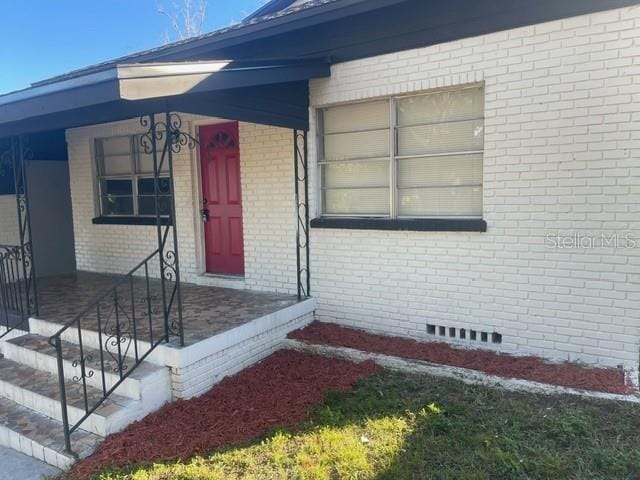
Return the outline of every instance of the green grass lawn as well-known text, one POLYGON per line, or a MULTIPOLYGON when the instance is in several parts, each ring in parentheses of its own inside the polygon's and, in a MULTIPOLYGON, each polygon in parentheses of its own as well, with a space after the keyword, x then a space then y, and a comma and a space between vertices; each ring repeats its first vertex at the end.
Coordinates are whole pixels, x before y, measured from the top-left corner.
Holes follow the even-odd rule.
POLYGON ((606 402, 587 401, 573 397, 551 397, 511 393, 495 389, 468 385, 455 381, 384 371, 361 382, 353 393, 332 395, 313 412, 310 420, 294 431, 277 431, 248 445, 238 446, 179 463, 142 466, 126 471, 103 472, 97 479, 201 479, 222 480, 245 479, 387 479, 391 480, 446 479, 563 479, 607 480, 640 478, 640 407, 606 402))

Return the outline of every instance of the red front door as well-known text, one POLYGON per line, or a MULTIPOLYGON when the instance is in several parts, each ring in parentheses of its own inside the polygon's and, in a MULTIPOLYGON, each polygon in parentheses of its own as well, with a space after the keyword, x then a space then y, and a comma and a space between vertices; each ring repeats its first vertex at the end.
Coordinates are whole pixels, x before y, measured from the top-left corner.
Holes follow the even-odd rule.
POLYGON ((200 144, 203 202, 201 214, 204 224, 206 267, 207 272, 221 274, 244 275, 243 227, 238 122, 231 122, 200 127, 200 144))

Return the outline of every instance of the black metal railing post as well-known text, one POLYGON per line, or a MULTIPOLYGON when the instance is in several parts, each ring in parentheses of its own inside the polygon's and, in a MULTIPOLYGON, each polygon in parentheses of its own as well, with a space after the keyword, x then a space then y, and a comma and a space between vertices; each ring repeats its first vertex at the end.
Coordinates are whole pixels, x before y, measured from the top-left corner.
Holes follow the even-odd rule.
POLYGON ((71 433, 69 425, 67 400, 66 397, 66 386, 64 370, 63 353, 60 335, 54 336, 54 347, 56 351, 58 376, 60 395, 59 395, 61 406, 61 417, 64 431, 65 451, 68 453, 72 453, 71 439, 71 433))
POLYGON ((22 257, 23 272, 24 276, 27 313, 29 316, 38 314, 37 282, 36 275, 36 268, 33 253, 33 242, 28 191, 28 174, 27 170, 28 162, 34 158, 32 152, 27 146, 24 136, 18 136, 18 161, 20 174, 16 176, 21 183, 21 191, 16 186, 16 191, 18 210, 20 242, 22 257))
MULTIPOLYGON (((160 205, 161 198, 160 193, 160 185, 161 171, 165 149, 162 150, 162 155, 159 159, 158 142, 162 140, 163 133, 158 130, 155 113, 151 113, 146 117, 142 117, 140 121, 142 126, 148 127, 148 132, 141 137, 141 145, 146 153, 151 153, 152 157, 154 178, 154 196, 155 208, 156 230, 159 253, 159 272, 161 284, 161 294, 163 307, 164 325, 164 337, 166 342, 170 341, 169 320, 169 312, 167 303, 165 270, 164 261, 164 251, 165 245, 163 231, 163 219, 161 214, 160 205)), ((167 220, 166 228, 169 228, 169 220, 167 220)))
POLYGON ((9 308, 9 303, 11 299, 10 284, 8 281, 8 273, 6 270, 9 265, 8 258, 8 251, 4 253, 2 247, 0 247, 0 325, 6 325, 6 330, 8 331, 10 325, 9 308))
MULTIPOLYGON (((174 331, 177 327, 177 333, 180 340, 180 345, 184 347, 184 338, 181 283, 178 242, 176 209, 175 198, 174 166, 173 156, 176 145, 180 148, 181 136, 184 135, 181 131, 181 121, 179 116, 166 112, 165 121, 168 130, 167 141, 169 147, 167 148, 168 156, 169 183, 170 197, 170 218, 173 226, 172 230, 173 236, 173 263, 175 276, 177 311, 178 320, 177 325, 173 325, 174 331)), ((196 140, 192 137, 186 137, 195 146, 196 140)))
POLYGON ((308 136, 307 131, 294 130, 294 183, 296 214, 296 249, 297 271, 297 291, 299 299, 310 296, 311 292, 310 244, 310 229, 309 180, 308 157, 308 136))

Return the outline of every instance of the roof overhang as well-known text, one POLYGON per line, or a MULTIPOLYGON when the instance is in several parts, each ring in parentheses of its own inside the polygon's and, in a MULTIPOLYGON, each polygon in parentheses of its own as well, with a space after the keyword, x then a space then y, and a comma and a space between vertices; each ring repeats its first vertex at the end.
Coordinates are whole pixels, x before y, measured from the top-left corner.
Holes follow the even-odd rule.
MULTIPOLYGON (((206 58, 211 59, 226 58, 216 54, 212 56, 210 52, 242 45, 252 41, 263 42, 274 36, 305 28, 318 26, 332 21, 407 2, 408 0, 320 0, 316 3, 312 2, 311 7, 288 10, 279 13, 277 8, 268 16, 257 18, 250 16, 248 20, 235 25, 205 34, 201 36, 181 41, 107 61, 35 83, 34 86, 46 84, 66 78, 72 78, 92 72, 103 71, 112 67, 116 64, 157 62, 168 61, 172 62, 206 58)), ((303 58, 320 57, 308 52, 303 58)), ((287 55, 271 53, 267 58, 287 55)), ((241 58, 231 55, 230 58, 241 58)), ((294 58, 302 58, 297 54, 294 58)))
MULTIPOLYGON (((135 104, 146 105, 157 104, 159 100, 182 98, 185 105, 190 105, 189 99, 198 98, 203 101, 208 93, 218 101, 225 96, 215 95, 227 91, 235 92, 250 89, 265 92, 267 87, 306 81, 331 75, 328 62, 317 60, 280 60, 265 62, 208 61, 196 62, 128 64, 117 65, 107 70, 39 86, 0 96, 0 137, 13 133, 6 127, 21 123, 25 134, 30 130, 25 122, 45 118, 52 120, 47 129, 68 128, 68 121, 55 122, 56 115, 66 117, 75 111, 99 111, 101 105, 113 110, 118 104, 127 105, 123 112, 130 112, 135 104)), ((95 123, 103 116, 97 115, 94 122, 90 117, 85 119, 86 124, 95 123)), ((283 111, 272 113, 278 115, 282 124, 283 111)), ((229 104, 220 106, 220 110, 228 110, 229 104)), ((299 105, 302 99, 295 99, 292 103, 299 105)), ((215 113, 215 105, 210 105, 211 113, 215 113)))

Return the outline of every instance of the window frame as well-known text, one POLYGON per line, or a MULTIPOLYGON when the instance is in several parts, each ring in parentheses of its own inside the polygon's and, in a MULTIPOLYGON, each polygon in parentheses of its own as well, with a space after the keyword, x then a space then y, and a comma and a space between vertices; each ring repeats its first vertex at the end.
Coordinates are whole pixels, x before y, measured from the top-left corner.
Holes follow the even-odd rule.
MULTIPOLYGON (((317 155, 316 169, 317 179, 316 185, 317 191, 316 199, 320 218, 327 219, 378 219, 390 221, 432 220, 481 220, 484 215, 484 177, 481 185, 456 185, 456 187, 480 187, 481 191, 480 215, 399 215, 399 201, 400 189, 398 183, 398 162, 406 159, 427 158, 461 155, 482 155, 482 177, 484 172, 485 100, 485 84, 481 82, 433 89, 424 91, 370 98, 356 101, 324 105, 316 107, 316 133, 317 155), (388 137, 390 155, 386 157, 339 160, 324 160, 324 144, 326 136, 324 132, 324 111, 333 107, 353 105, 386 100, 389 106, 389 118, 388 137), (332 164, 362 162, 373 162, 387 160, 389 171, 389 214, 337 214, 325 212, 324 197, 325 188, 323 184, 323 166, 332 164), (402 128, 482 120, 483 149, 457 152, 445 152, 429 154, 403 155, 398 155, 398 130, 402 128), (441 93, 461 91, 467 89, 481 89, 483 98, 482 116, 476 118, 446 122, 437 122, 419 123, 402 126, 398 126, 398 101, 402 99, 441 93)), ((341 133, 354 133, 360 130, 340 132, 341 133)), ((371 129, 370 131, 382 131, 385 129, 371 129)))
MULTIPOLYGON (((96 207, 100 218, 111 218, 115 219, 138 218, 144 219, 155 218, 157 214, 139 214, 139 202, 140 198, 138 182, 141 180, 155 179, 154 173, 138 173, 141 158, 140 149, 137 139, 141 138, 139 134, 123 134, 106 137, 97 137, 93 139, 95 175, 96 183, 97 203, 96 207), (132 213, 128 214, 114 214, 105 212, 103 201, 107 193, 103 192, 103 182, 110 180, 126 180, 132 182, 132 213), (105 167, 105 157, 102 141, 123 138, 129 139, 130 173, 124 174, 115 174, 109 175, 104 173, 105 167)), ((161 172, 159 179, 170 179, 170 172, 161 172)), ((170 191, 166 194, 160 194, 161 197, 170 197, 173 193, 170 191)), ((161 214, 160 217, 164 219, 170 218, 168 214, 161 214)), ((130 195, 116 195, 116 197, 123 197, 128 198, 130 195)), ((151 195, 142 195, 145 197, 151 197, 151 195)))

